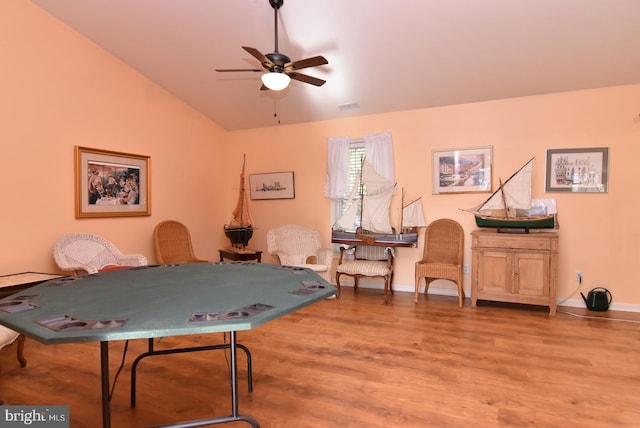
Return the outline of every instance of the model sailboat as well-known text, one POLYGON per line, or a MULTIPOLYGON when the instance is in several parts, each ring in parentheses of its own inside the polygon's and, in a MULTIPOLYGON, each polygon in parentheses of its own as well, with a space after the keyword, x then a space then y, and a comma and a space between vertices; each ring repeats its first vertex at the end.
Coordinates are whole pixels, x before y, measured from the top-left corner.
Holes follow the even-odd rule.
POLYGON ((349 204, 344 214, 334 225, 332 229, 332 242, 352 244, 359 242, 368 245, 373 245, 377 242, 386 244, 411 245, 417 243, 417 232, 409 233, 394 233, 390 220, 390 205, 397 184, 378 174, 370 163, 363 160, 360 175, 354 185, 349 198, 349 204), (361 228, 358 230, 358 222, 361 228))
POLYGON ((532 158, 499 187, 485 202, 469 211, 474 214, 477 226, 482 227, 496 227, 500 233, 502 228, 513 229, 523 229, 527 234, 529 229, 546 228, 554 228, 556 224, 556 213, 555 200, 547 199, 531 199, 532 174, 534 159, 532 158))
POLYGON ((236 206, 232 214, 232 219, 229 224, 224 225, 225 235, 230 239, 233 249, 240 251, 244 251, 248 245, 248 242, 253 234, 253 220, 250 213, 248 196, 245 183, 245 172, 246 154, 243 159, 243 164, 240 176, 240 189, 236 206))

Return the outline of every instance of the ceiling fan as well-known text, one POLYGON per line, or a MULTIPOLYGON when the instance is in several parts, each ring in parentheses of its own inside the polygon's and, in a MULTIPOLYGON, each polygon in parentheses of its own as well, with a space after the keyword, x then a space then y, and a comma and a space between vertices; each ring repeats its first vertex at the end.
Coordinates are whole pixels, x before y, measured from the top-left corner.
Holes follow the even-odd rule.
POLYGON ((278 52, 278 20, 277 14, 284 0, 269 0, 270 5, 274 10, 275 34, 275 48, 273 53, 263 54, 255 48, 243 46, 242 48, 259 61, 264 69, 216 69, 217 72, 261 72, 268 71, 261 76, 263 83, 261 90, 281 90, 287 87, 291 79, 318 86, 322 86, 327 81, 297 72, 296 70, 328 64, 328 61, 322 56, 317 56, 292 62, 288 56, 278 52))

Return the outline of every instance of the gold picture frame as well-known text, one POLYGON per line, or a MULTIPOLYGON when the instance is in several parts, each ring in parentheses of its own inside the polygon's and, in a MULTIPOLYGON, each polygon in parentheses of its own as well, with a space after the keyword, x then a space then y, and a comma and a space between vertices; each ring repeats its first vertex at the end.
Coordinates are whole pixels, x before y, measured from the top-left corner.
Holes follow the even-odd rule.
POLYGON ((151 215, 150 192, 150 157, 114 151, 75 146, 75 218, 146 216, 151 215))

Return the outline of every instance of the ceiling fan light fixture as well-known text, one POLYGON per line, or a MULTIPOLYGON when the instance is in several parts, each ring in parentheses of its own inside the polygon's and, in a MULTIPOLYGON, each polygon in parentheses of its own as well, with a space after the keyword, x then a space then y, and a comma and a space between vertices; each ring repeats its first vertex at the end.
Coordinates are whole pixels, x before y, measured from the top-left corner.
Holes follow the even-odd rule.
POLYGON ((285 89, 289 84, 291 79, 287 74, 280 72, 270 72, 262 75, 261 79, 264 85, 271 90, 277 91, 285 89))

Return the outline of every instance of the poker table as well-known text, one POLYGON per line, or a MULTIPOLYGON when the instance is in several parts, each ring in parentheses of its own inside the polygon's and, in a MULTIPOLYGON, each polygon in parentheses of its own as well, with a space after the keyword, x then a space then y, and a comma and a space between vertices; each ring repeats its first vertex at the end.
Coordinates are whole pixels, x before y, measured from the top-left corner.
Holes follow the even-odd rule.
POLYGON ((237 348, 242 346, 237 343, 237 332, 252 329, 335 294, 336 288, 310 269, 277 265, 242 262, 225 263, 221 262, 145 266, 111 271, 80 277, 64 277, 50 280, 22 292, 0 299, 0 323, 44 344, 54 344, 99 341, 101 373, 103 428, 110 428, 108 342, 112 341, 222 332, 229 332, 230 365, 231 369, 231 414, 168 425, 174 427, 192 427, 238 421, 244 421, 255 427, 260 426, 252 417, 238 413, 237 386, 237 348))

